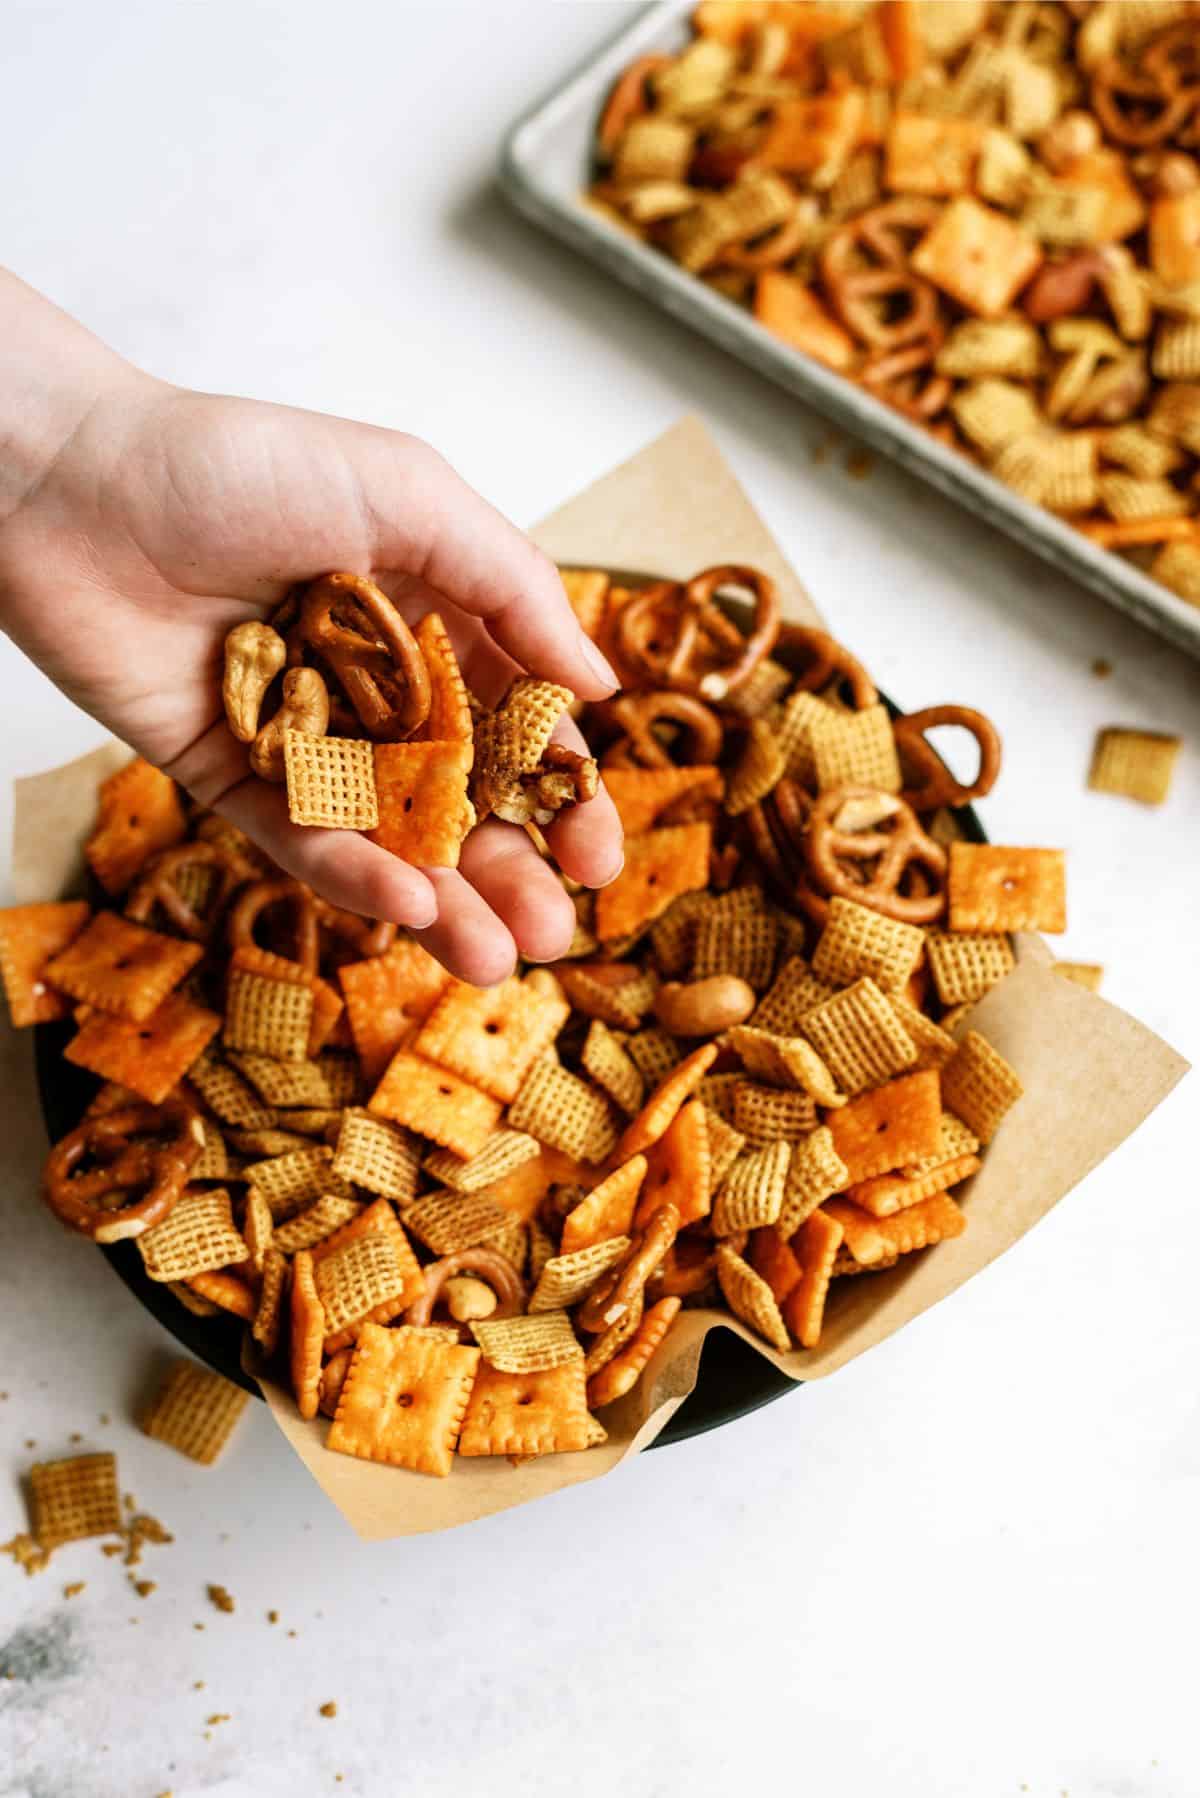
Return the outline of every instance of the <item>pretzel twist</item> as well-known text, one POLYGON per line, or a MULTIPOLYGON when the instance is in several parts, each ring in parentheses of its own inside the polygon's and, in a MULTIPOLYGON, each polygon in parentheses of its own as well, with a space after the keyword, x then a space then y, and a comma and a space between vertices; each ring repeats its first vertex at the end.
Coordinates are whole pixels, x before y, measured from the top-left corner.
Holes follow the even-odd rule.
POLYGON ((501 1319, 517 1315, 523 1311, 526 1298, 525 1284, 511 1262, 498 1251, 482 1246, 456 1252, 431 1263, 423 1269, 423 1289, 404 1314, 404 1322, 409 1325, 425 1326, 431 1323, 435 1307, 447 1282, 460 1274, 471 1273, 490 1286, 498 1302, 490 1318, 501 1319))
POLYGON ((646 1283, 673 1244, 680 1227, 680 1212, 673 1203, 667 1202, 652 1213, 644 1230, 635 1238, 623 1259, 599 1278, 576 1312, 579 1327, 592 1334, 599 1334, 626 1318, 633 1307, 642 1305, 646 1283))
POLYGON ((970 708, 954 705, 933 706, 895 719, 893 727, 894 738, 910 783, 903 788, 902 799, 916 813, 929 813, 942 806, 959 807, 990 792, 1000 772, 1002 753, 1000 735, 985 715, 970 708), (973 735, 979 751, 979 766, 974 782, 958 782, 926 737, 928 730, 940 726, 957 726, 973 735))
POLYGON ((189 842, 164 850, 150 861, 131 892, 125 908, 126 917, 146 924, 157 904, 178 930, 193 940, 206 941, 230 897, 239 886, 256 878, 258 870, 229 843, 189 842), (182 872, 195 867, 213 870, 216 877, 215 890, 209 895, 206 912, 202 915, 187 901, 175 883, 182 872))
POLYGON ((775 583, 764 573, 742 565, 723 565, 703 571, 684 584, 658 583, 638 594, 620 609, 613 626, 614 645, 622 662, 639 680, 720 703, 745 679, 772 648, 780 631, 780 601, 775 583), (754 594, 753 628, 745 636, 714 601, 719 588, 732 585, 746 588, 754 594))
POLYGON ((307 648, 332 672, 366 733, 378 741, 400 741, 410 736, 430 715, 431 689, 427 667, 416 639, 390 599, 367 577, 336 571, 311 582, 300 597, 298 615, 286 632, 290 665, 302 664, 307 648))
POLYGON ((720 719, 702 700, 689 694, 665 691, 622 695, 612 700, 603 709, 604 718, 622 733, 600 758, 602 768, 671 767, 676 761, 655 729, 658 724, 674 727, 677 733, 673 746, 679 748, 679 764, 691 766, 716 764, 723 746, 724 732, 720 719))
POLYGON ((823 895, 845 897, 891 918, 910 923, 931 923, 944 913, 946 898, 944 886, 948 862, 946 851, 923 831, 913 809, 901 800, 892 816, 870 830, 852 831, 838 829, 834 820, 847 799, 874 797, 873 788, 844 785, 821 794, 814 804, 804 846, 807 869, 814 885, 823 895), (904 894, 900 890, 902 882, 913 868, 923 870, 933 878, 933 892, 904 894), (874 864, 873 872, 861 878, 849 872, 846 865, 874 864))
POLYGON ((185 1189, 188 1173, 202 1150, 197 1115, 186 1101, 170 1098, 161 1105, 132 1104, 84 1120, 54 1146, 46 1164, 43 1193, 50 1208, 66 1226, 103 1244, 137 1236, 165 1219, 185 1189), (75 1171, 86 1156, 99 1164, 83 1172, 75 1171), (138 1190, 140 1197, 125 1197, 138 1190))

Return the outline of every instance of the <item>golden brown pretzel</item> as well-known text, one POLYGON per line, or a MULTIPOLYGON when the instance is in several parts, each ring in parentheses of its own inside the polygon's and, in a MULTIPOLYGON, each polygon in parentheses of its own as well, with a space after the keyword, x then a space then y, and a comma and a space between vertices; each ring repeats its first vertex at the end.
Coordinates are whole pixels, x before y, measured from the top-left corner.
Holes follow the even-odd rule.
POLYGON ((183 1100, 169 1099, 161 1105, 139 1104, 124 1106, 84 1120, 52 1148, 44 1170, 44 1193, 47 1203, 65 1225, 103 1244, 139 1235, 165 1219, 184 1190, 190 1169, 201 1152, 202 1138, 195 1111, 183 1100), (98 1164, 82 1173, 74 1171, 87 1156, 98 1164), (136 1189, 141 1195, 127 1200, 124 1195, 136 1189))
POLYGON ((606 156, 611 156, 628 125, 648 111, 647 82, 650 76, 669 65, 671 58, 663 54, 650 54, 637 59, 626 68, 610 92, 597 130, 597 140, 600 151, 606 156))
POLYGON ((458 1275, 470 1273, 484 1281, 494 1292, 498 1303, 490 1318, 497 1319, 518 1315, 523 1309, 526 1297, 525 1285, 512 1263, 498 1251, 482 1246, 454 1253, 431 1263, 423 1269, 423 1290, 403 1315, 405 1324, 424 1326, 431 1323, 435 1306, 447 1282, 458 1275))
POLYGON ((946 851, 923 831, 912 808, 900 800, 894 813, 870 830, 852 831, 839 829, 834 821, 848 799, 874 797, 873 788, 845 785, 822 793, 814 803, 804 846, 806 863, 813 885, 824 895, 845 897, 889 917, 912 923, 931 923, 941 916, 946 906, 945 879, 948 862, 946 851), (901 883, 912 869, 923 870, 936 882, 934 892, 902 894, 901 883), (846 865, 874 864, 873 872, 858 879, 846 865))
POLYGON ((673 1243, 680 1227, 680 1212, 673 1203, 667 1202, 652 1213, 644 1229, 633 1241, 625 1256, 612 1269, 601 1275, 575 1315, 581 1328, 593 1335, 605 1331, 628 1315, 632 1306, 642 1304, 645 1285, 673 1243))
POLYGON ((244 888, 233 903, 228 917, 228 940, 232 951, 257 946, 254 932, 258 919, 265 910, 278 905, 287 905, 292 913, 294 953, 290 958, 310 974, 318 973, 320 950, 318 925, 321 903, 303 882, 286 877, 275 880, 259 880, 244 888))
MULTIPOLYGON (((1138 149, 1152 148, 1177 135, 1200 99, 1200 89, 1193 83, 1183 84, 1176 54, 1181 42, 1178 27, 1142 52, 1138 70, 1112 56, 1102 61, 1093 72, 1091 88, 1092 108, 1109 138, 1122 146, 1138 149)), ((1195 27, 1187 23, 1181 30, 1189 38, 1195 27)))
POLYGON ((206 940, 232 893, 242 884, 257 879, 257 870, 229 844, 190 841, 162 851, 149 862, 130 894, 125 909, 126 916, 138 922, 148 922, 157 904, 182 934, 199 941, 206 940), (176 884, 179 875, 193 868, 211 869, 215 878, 203 915, 187 900, 176 884))
POLYGON ((621 695, 602 707, 602 716, 622 733, 600 758, 602 768, 668 767, 674 765, 674 759, 653 727, 661 723, 676 728, 680 764, 689 766, 714 764, 720 756, 724 735, 720 719, 703 701, 689 694, 665 691, 621 695))
POLYGON ((945 704, 896 718, 892 729, 908 783, 901 796, 916 813, 928 813, 942 806, 958 807, 989 793, 1000 773, 1002 750, 999 734, 986 716, 970 708, 945 704), (975 780, 969 784, 957 781, 926 737, 926 731, 939 726, 955 726, 966 730, 975 738, 979 751, 979 767, 975 780))
POLYGON ((793 679, 793 691, 819 691, 835 680, 846 684, 855 710, 862 710, 878 701, 877 689, 862 664, 828 633, 815 627, 786 623, 780 630, 778 644, 780 651, 801 651, 808 659, 806 665, 793 679))
POLYGON ((305 648, 311 649, 336 678, 368 736, 381 741, 400 741, 411 735, 428 717, 432 699, 428 672, 420 646, 397 609, 377 585, 365 577, 336 571, 311 582, 300 599, 298 619, 286 633, 291 665, 304 661, 305 648))
POLYGON ((939 303, 936 288, 910 270, 907 237, 923 233, 937 218, 942 207, 935 201, 917 197, 900 197, 869 209, 832 231, 819 255, 822 280, 834 310, 848 330, 872 348, 893 348, 927 337, 938 323, 939 303), (907 301, 901 316, 895 316, 898 299, 907 301))
POLYGON ((772 649, 779 632, 780 607, 777 587, 767 574, 742 565, 722 565, 701 572, 685 583, 669 585, 658 584, 636 595, 621 608, 613 624, 614 643, 622 663, 643 681, 720 703, 772 649), (714 601, 719 588, 739 585, 755 595, 753 629, 744 635, 714 601))

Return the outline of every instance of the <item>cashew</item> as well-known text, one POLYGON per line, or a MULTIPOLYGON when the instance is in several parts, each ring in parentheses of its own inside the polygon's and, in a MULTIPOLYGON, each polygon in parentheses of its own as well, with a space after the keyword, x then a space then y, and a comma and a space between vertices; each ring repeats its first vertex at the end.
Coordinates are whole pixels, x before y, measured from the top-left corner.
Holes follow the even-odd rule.
POLYGON ((259 728, 259 718, 264 696, 273 678, 285 664, 287 649, 283 637, 268 624, 252 621, 234 627, 226 637, 222 695, 229 727, 239 742, 253 742, 259 728))
POLYGON ((482 1319, 492 1315, 498 1305, 496 1295, 486 1283, 469 1276, 455 1276, 446 1281, 443 1292, 451 1317, 457 1322, 464 1323, 474 1319, 482 1319))
POLYGON ((302 731, 315 736, 325 736, 329 722, 329 695, 323 678, 317 670, 305 666, 290 669, 284 678, 282 705, 271 721, 259 730, 250 753, 250 763, 255 773, 268 781, 281 782, 285 779, 284 756, 284 734, 287 729, 302 731))
POLYGON ((747 1020, 757 1003, 756 994, 747 982, 733 975, 721 974, 689 983, 666 983, 659 988, 654 1001, 655 1014, 665 1029, 673 1035, 710 1037, 747 1020))
POLYGON ((1084 250, 1067 257, 1063 261, 1044 265, 1022 296, 1021 305, 1028 318, 1035 323, 1045 323, 1060 318, 1081 313, 1090 299, 1097 279, 1106 266, 1102 255, 1096 250, 1084 250))
POLYGON ((1063 114, 1042 134, 1037 146, 1039 155, 1048 168, 1056 172, 1063 172, 1073 162, 1099 148, 1101 141, 1101 132, 1098 122, 1090 113, 1080 110, 1072 110, 1063 114))

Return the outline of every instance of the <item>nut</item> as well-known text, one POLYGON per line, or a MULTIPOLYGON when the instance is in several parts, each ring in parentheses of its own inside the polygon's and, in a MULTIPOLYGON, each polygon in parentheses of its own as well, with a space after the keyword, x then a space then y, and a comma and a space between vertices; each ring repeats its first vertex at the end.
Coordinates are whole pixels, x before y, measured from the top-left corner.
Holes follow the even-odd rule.
POLYGON ((1054 172, 1065 171, 1072 162, 1095 151, 1101 144, 1101 132, 1098 122, 1090 113, 1080 110, 1073 110, 1065 113, 1045 130, 1038 142, 1038 152, 1044 164, 1054 172))
POLYGON ((689 983, 670 982, 662 985, 655 996, 654 1009, 659 1021, 669 1033, 680 1036, 713 1036, 730 1027, 745 1022, 755 1007, 757 1000, 754 988, 737 976, 720 974, 689 983))
POLYGON ((1159 162, 1153 178, 1152 187, 1155 197, 1164 198, 1174 198, 1195 190, 1200 184, 1200 169, 1193 158, 1180 152, 1172 152, 1163 156, 1159 162))
POLYGON ((442 1293, 451 1317, 457 1322, 462 1323, 487 1318, 493 1314, 497 1306, 497 1296, 487 1284, 470 1276, 455 1276, 446 1281, 442 1293))
POLYGON ((354 1351, 348 1347, 335 1352, 325 1364, 320 1377, 318 1402, 320 1410, 327 1416, 333 1417, 336 1413, 341 1391, 354 1351))
POLYGON ((1045 323, 1055 319, 1080 314, 1089 302, 1097 279, 1106 266, 1102 256, 1096 250, 1084 250, 1055 263, 1044 266, 1024 293, 1021 303, 1026 314, 1033 323, 1045 323))
POLYGON ((249 621, 232 628, 225 640, 225 657, 222 696, 229 727, 236 738, 243 743, 253 742, 259 729, 259 717, 264 697, 272 680, 285 664, 287 651, 283 637, 270 626, 259 621, 249 621))
POLYGON ((328 691, 320 672, 307 666, 290 669, 284 678, 282 705, 271 721, 259 730, 250 753, 250 763, 255 773, 268 781, 281 782, 285 779, 284 754, 284 732, 292 729, 323 737, 328 729, 330 708, 328 691))

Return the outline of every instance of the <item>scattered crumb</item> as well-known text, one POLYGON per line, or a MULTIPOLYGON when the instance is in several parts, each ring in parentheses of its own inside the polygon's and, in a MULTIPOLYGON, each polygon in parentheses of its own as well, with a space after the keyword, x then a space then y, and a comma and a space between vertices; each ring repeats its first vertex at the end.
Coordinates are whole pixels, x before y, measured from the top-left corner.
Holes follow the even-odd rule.
POLYGON ((846 458, 845 466, 848 473, 855 479, 865 479, 872 471, 875 464, 875 458, 869 450, 861 447, 850 450, 846 458))
POLYGON ((193 1625, 193 1629, 197 1631, 202 1631, 206 1628, 203 1622, 195 1622, 193 1625))
POLYGON ((63 1591, 63 1597, 66 1599, 71 1599, 77 1596, 85 1590, 86 1582, 82 1581, 75 1581, 64 1586, 63 1591))
POLYGON ((0 1391, 0 1401, 4 1401, 7 1400, 9 1395, 7 1391, 0 1391))
POLYGON ((206 1720, 210 1726, 215 1726, 227 1721, 231 1720, 231 1713, 218 1713, 217 1712, 210 1715, 206 1720))
POLYGON ((129 1618, 128 1621, 131 1625, 137 1625, 140 1621, 139 1617, 134 1616, 129 1618))
POLYGON ((27 1438, 24 1445, 27 1449, 31 1450, 37 1447, 37 1440, 32 1438, 27 1438))
POLYGON ((1107 678, 1113 673, 1113 664, 1105 658, 1095 658, 1092 663, 1092 674, 1101 679, 1107 678))
POLYGON ((109 1414, 104 1412, 100 1412, 98 1420, 101 1426, 105 1426, 109 1425, 111 1421, 109 1414))
POLYGON ((174 1538, 158 1519, 148 1514, 136 1513, 127 1525, 125 1566, 135 1566, 140 1563, 144 1546, 147 1542, 158 1545, 173 1543, 174 1538))
POLYGON ((326 1718, 335 1718, 338 1713, 338 1707, 336 1701, 329 1701, 319 1706, 319 1714, 326 1718))
POLYGON ((276 1624, 279 1620, 280 1613, 276 1610, 272 1609, 266 1613, 267 1619, 270 1624, 276 1624))
POLYGON ((0 1544, 0 1553, 8 1553, 17 1565, 23 1568, 28 1577, 46 1568, 51 1554, 39 1544, 32 1535, 22 1532, 15 1535, 7 1542, 0 1544))
POLYGON ((137 1507, 136 1499, 132 1494, 127 1492, 124 1496, 124 1503, 127 1509, 132 1511, 136 1511, 137 1507))
POLYGON ((130 1582, 139 1597, 145 1598, 157 1590, 157 1582, 150 1580, 139 1580, 131 1577, 130 1582))
POLYGON ((214 1607, 224 1613, 232 1613, 235 1609, 235 1601, 233 1597, 223 1585, 209 1583, 206 1588, 207 1596, 214 1607))
POLYGON ((123 1539, 115 1542, 106 1542, 101 1545, 101 1552, 106 1556, 111 1557, 123 1553, 126 1545, 123 1539))
POLYGON ((201 1680, 194 1681, 193 1690, 200 1690, 204 1689, 206 1681, 201 1680))
POLYGON ((295 1629, 288 1629, 287 1634, 288 1638, 294 1638, 298 1635, 295 1629))
POLYGON ((218 1537, 219 1541, 225 1542, 230 1540, 229 1532, 220 1532, 218 1537))
POLYGON ((69 1441, 72 1443, 79 1443, 83 1441, 83 1435, 78 1432, 72 1432, 69 1436, 69 1441))

